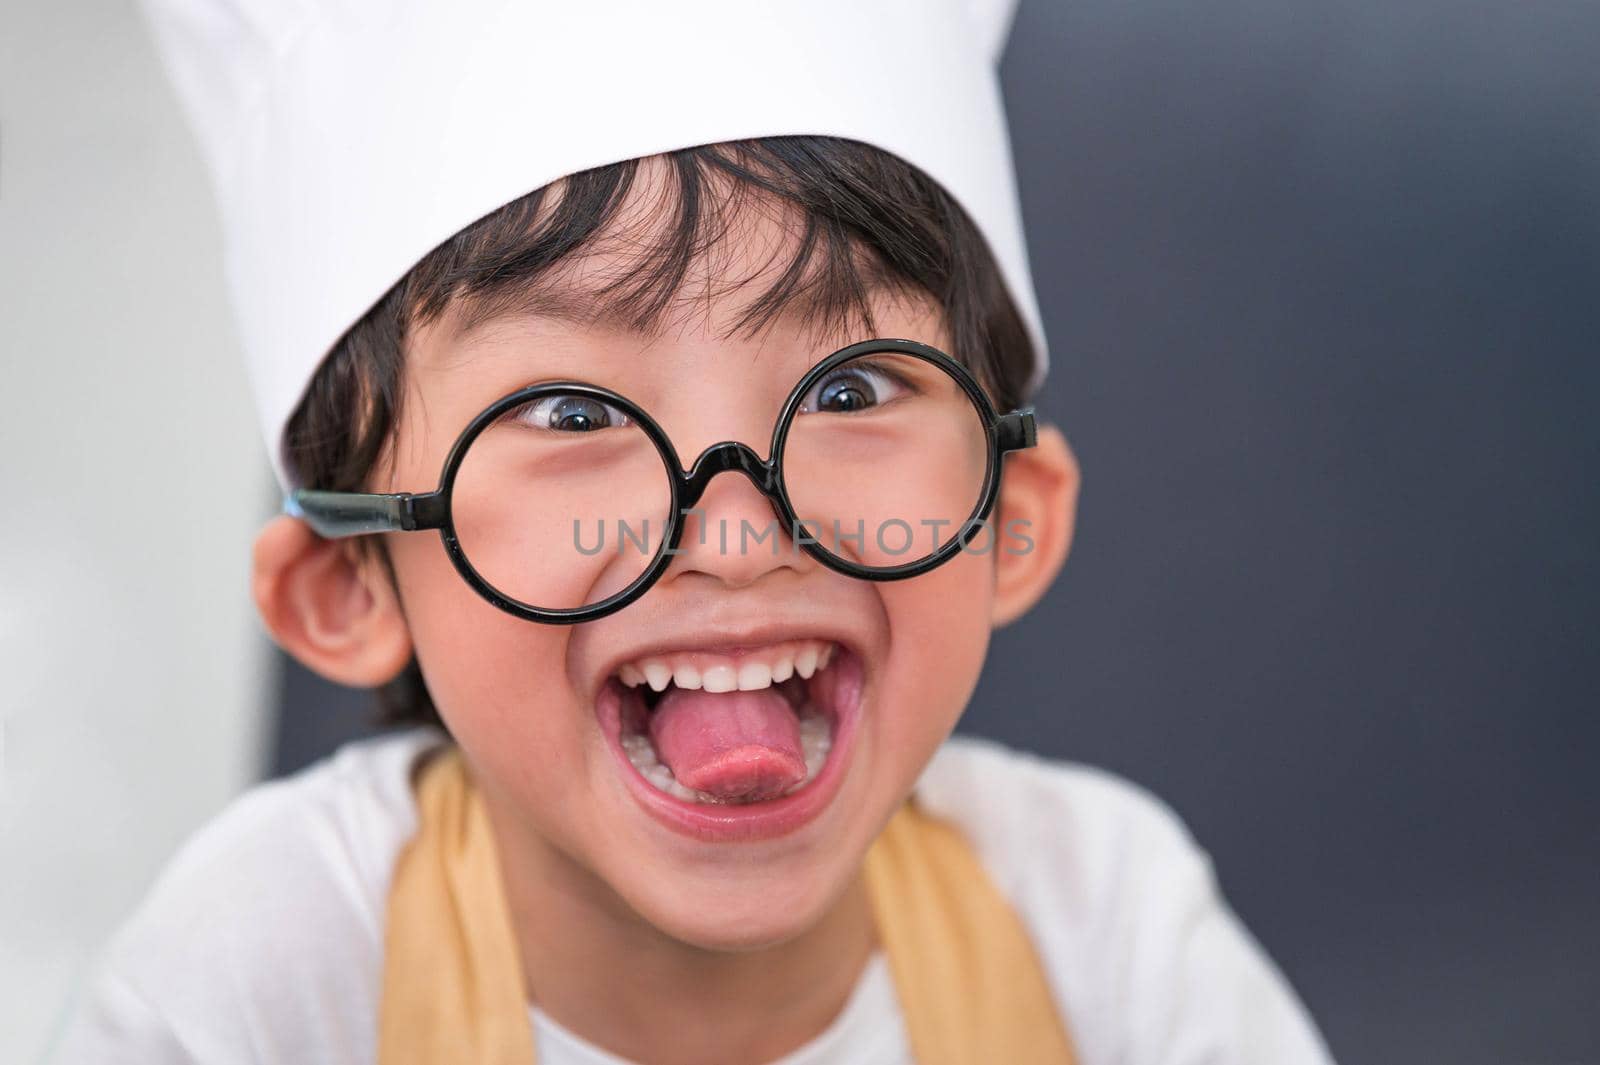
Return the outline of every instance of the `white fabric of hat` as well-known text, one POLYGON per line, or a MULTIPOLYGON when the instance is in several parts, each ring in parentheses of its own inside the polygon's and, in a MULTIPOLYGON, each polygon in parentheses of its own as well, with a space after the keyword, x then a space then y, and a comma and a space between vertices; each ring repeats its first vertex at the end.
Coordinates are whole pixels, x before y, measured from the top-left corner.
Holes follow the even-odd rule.
POLYGON ((318 365, 342 334, 425 254, 460 229, 517 197, 567 174, 636 157, 721 141, 792 133, 853 138, 895 153, 936 179, 971 215, 990 246, 1038 350, 1035 385, 1045 373, 1045 338, 1029 271, 996 67, 1016 0, 581 0, 564 3, 468 0, 143 0, 159 49, 193 127, 215 186, 224 236, 226 269, 266 440, 281 482, 290 488, 280 449, 283 429, 318 365))

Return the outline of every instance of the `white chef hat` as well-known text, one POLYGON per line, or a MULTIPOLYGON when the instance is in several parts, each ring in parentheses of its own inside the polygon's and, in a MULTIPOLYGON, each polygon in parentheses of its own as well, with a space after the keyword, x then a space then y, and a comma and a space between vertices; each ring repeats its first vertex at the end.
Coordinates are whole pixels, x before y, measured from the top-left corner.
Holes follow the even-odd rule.
POLYGON ((996 69, 1017 0, 392 0, 144 0, 160 51, 199 140, 221 209, 227 274, 266 439, 281 482, 288 484, 282 432, 315 370, 342 334, 431 249, 477 219, 556 178, 598 166, 700 144, 786 134, 830 135, 862 141, 896 154, 936 179, 968 212, 989 244, 1036 347, 1035 385, 1046 370, 1045 336, 1030 278, 996 69))

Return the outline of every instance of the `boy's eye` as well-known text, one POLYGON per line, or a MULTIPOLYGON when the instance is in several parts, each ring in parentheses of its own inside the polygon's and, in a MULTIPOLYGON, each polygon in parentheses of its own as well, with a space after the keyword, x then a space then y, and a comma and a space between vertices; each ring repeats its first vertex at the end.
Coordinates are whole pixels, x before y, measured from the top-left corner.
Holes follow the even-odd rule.
POLYGON ((632 422, 625 414, 612 405, 585 396, 556 394, 531 401, 511 411, 508 418, 533 428, 574 433, 580 433, 628 425, 632 422))
POLYGON ((801 402, 800 413, 850 413, 870 408, 887 402, 904 392, 904 386, 896 377, 880 367, 862 363, 851 363, 828 374, 815 384, 801 402))

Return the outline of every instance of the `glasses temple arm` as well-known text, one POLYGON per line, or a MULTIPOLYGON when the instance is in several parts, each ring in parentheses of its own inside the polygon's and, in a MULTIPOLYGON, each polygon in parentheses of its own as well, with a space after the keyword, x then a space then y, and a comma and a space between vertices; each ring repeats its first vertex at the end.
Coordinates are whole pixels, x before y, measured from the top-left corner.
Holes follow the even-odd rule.
POLYGON ((1024 449, 1034 446, 1037 438, 1034 409, 1030 407, 1016 410, 1000 416, 996 422, 996 439, 1000 451, 1006 452, 1024 449))
POLYGON ((352 493, 300 489, 288 493, 283 504, 283 513, 303 520, 323 538, 332 539, 377 533, 437 528, 443 524, 445 508, 441 494, 437 492, 415 495, 408 493, 386 494, 352 493))

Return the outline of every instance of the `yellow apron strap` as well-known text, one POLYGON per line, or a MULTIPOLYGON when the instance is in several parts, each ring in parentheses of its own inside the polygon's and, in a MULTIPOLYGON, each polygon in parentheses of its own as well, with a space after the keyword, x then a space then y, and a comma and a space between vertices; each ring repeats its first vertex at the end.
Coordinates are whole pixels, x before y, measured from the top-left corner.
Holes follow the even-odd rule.
POLYGON ((396 862, 388 897, 378 1051, 379 1065, 534 1065, 533 1037, 515 936, 511 926, 488 819, 457 749, 453 745, 437 753, 422 769, 416 786, 419 828, 396 862))
MULTIPOLYGON (((388 900, 378 1055, 379 1065, 421 1065, 447 1061, 461 1065, 535 1065, 535 1056, 527 997, 486 814, 456 748, 439 752, 421 772, 416 786, 420 828, 397 860, 388 900)), ((908 802, 893 817, 866 855, 865 878, 878 932, 886 952, 914 1056, 921 1065, 954 1065, 975 1062, 1072 1065, 1074 1052, 1037 957, 1019 919, 995 887, 959 831, 908 802)))
POLYGON ((1004 1062, 1010 1065, 1072 1065, 1075 1056, 1041 965, 1021 921, 993 883, 959 829, 925 812, 913 799, 895 813, 865 856, 865 878, 879 937, 885 949, 916 1062, 922 1065, 951 1065, 974 1062, 1004 1062))

